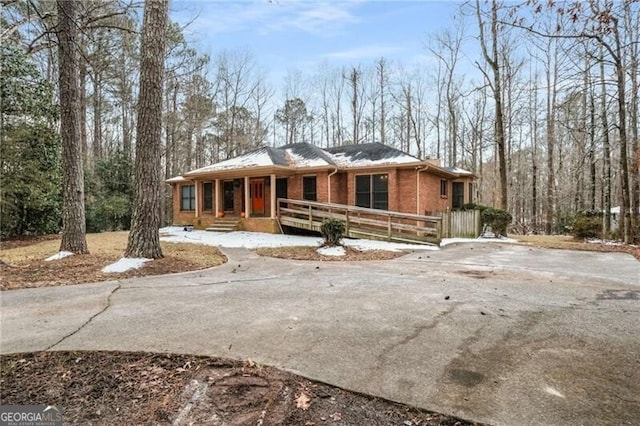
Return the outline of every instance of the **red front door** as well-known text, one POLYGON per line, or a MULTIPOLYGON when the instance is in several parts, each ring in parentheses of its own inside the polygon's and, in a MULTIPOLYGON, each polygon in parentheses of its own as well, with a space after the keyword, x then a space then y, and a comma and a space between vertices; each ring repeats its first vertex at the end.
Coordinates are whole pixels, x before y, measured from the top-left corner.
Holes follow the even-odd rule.
POLYGON ((264 179, 257 179, 255 180, 251 180, 250 185, 251 207, 251 214, 264 214, 265 208, 264 179))

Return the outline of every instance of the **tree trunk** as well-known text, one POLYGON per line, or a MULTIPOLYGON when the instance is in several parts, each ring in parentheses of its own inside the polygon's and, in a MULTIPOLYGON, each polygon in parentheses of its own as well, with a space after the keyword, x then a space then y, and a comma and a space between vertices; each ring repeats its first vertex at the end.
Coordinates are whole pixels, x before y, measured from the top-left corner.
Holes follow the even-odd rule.
POLYGON ((547 127, 546 131, 547 153, 547 176, 546 199, 547 200, 545 232, 549 235, 552 231, 555 213, 555 168, 554 164, 555 136, 556 125, 555 120, 556 116, 555 111, 557 90, 556 90, 558 70, 557 55, 557 45, 553 49, 553 55, 551 52, 551 40, 548 45, 548 55, 549 61, 546 72, 547 92, 546 117, 547 127))
POLYGON ((503 110, 500 66, 498 52, 498 20, 497 13, 498 5, 496 0, 493 0, 491 7, 491 27, 492 49, 491 57, 489 56, 484 35, 483 23, 480 14, 480 7, 479 0, 476 0, 476 7, 479 24, 480 34, 480 42, 484 58, 491 68, 493 75, 493 95, 495 103, 495 133, 498 161, 498 167, 500 188, 499 207, 507 211, 508 206, 507 187, 507 177, 505 145, 504 114, 503 110))
POLYGON ((145 5, 141 53, 140 88, 138 104, 137 137, 135 165, 135 179, 132 224, 124 257, 132 257, 158 259, 163 257, 159 240, 159 232, 161 209, 161 167, 162 97, 168 6, 168 0, 146 0, 145 5))
POLYGON ((618 22, 616 18, 612 18, 614 24, 613 29, 616 45, 616 54, 614 58, 617 84, 617 98, 619 118, 619 125, 618 125, 620 144, 620 156, 619 160, 621 175, 621 183, 622 201, 620 217, 624 240, 627 245, 632 241, 631 219, 631 214, 630 210, 631 202, 630 196, 629 173, 627 149, 628 144, 627 139, 627 134, 626 107, 625 103, 626 99, 625 92, 626 77, 621 49, 621 42, 619 32, 618 22))
POLYGON ((60 103, 60 126, 62 143, 63 195, 62 217, 63 221, 62 238, 60 251, 67 251, 79 254, 88 253, 88 249, 85 236, 84 178, 80 127, 79 86, 79 77, 77 44, 77 25, 75 21, 77 12, 77 5, 76 1, 61 0, 57 2, 58 12, 59 83, 60 103))
MULTIPOLYGON (((601 107, 603 138, 603 177, 604 181, 603 188, 603 207, 604 211, 603 234, 603 238, 609 238, 611 231, 611 165, 610 142, 610 137, 608 120, 607 101, 607 94, 605 80, 604 61, 601 57, 600 65, 601 81, 601 107)), ((603 56, 603 52, 601 48, 601 56, 603 56)))
POLYGON ((87 70, 86 61, 81 57, 79 67, 79 94, 78 92, 80 108, 80 135, 83 163, 83 167, 86 169, 89 163, 88 141, 87 134, 87 109, 86 88, 87 70))
POLYGON ((377 64, 379 77, 380 97, 380 142, 385 145, 385 123, 386 119, 385 110, 385 102, 384 98, 385 92, 385 84, 386 78, 385 69, 386 61, 382 57, 377 64))

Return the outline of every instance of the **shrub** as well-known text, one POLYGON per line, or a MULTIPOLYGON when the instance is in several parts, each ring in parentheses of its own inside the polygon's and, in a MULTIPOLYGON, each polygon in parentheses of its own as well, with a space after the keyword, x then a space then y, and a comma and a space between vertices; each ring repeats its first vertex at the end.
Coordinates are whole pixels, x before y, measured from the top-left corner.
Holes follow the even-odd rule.
POLYGON ((485 210, 490 207, 485 205, 473 203, 467 203, 462 206, 462 207, 458 209, 464 211, 473 210, 477 210, 481 211, 481 212, 485 210))
POLYGON ((510 213, 505 210, 489 207, 485 207, 481 212, 481 218, 483 225, 491 227, 491 229, 496 236, 507 236, 507 226, 512 222, 512 217, 510 213))
POLYGON ((86 211, 86 220, 87 232, 99 232, 119 230, 126 230, 130 228, 131 214, 131 206, 128 197, 121 195, 112 195, 102 200, 98 200, 87 204, 86 211))
POLYGON ((345 224, 341 221, 337 219, 332 218, 328 218, 323 221, 321 227, 321 233, 324 239, 324 244, 330 246, 339 245, 341 240, 344 235, 345 231, 345 224))
POLYGON ((577 239, 594 238, 602 238, 602 212, 593 210, 585 210, 577 213, 574 218, 571 231, 573 237, 577 239))

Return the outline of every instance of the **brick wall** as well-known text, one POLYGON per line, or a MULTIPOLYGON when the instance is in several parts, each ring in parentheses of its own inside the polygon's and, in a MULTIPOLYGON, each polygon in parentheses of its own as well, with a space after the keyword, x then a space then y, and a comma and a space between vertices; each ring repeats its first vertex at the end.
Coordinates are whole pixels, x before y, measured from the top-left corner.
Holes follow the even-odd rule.
POLYGON ((398 212, 416 214, 416 197, 417 193, 416 188, 416 169, 402 169, 397 171, 397 176, 398 212))
POLYGON ((338 204, 347 204, 347 185, 348 173, 341 172, 331 176, 331 202, 338 204))
POLYGON ((280 233, 279 227, 276 221, 269 218, 246 218, 241 220, 240 225, 240 229, 244 231, 253 232, 276 233, 280 233))

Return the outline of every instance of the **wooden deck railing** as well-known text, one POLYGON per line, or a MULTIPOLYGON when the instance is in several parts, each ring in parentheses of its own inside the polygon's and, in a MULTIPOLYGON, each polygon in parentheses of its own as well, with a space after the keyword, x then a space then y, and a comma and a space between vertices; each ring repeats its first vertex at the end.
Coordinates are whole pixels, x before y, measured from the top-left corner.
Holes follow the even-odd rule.
POLYGON ((325 203, 279 198, 277 202, 277 216, 281 225, 310 230, 319 232, 323 220, 327 218, 334 218, 345 222, 345 235, 349 237, 360 237, 419 243, 439 243, 441 238, 441 217, 427 216, 351 206, 339 204, 325 203))

